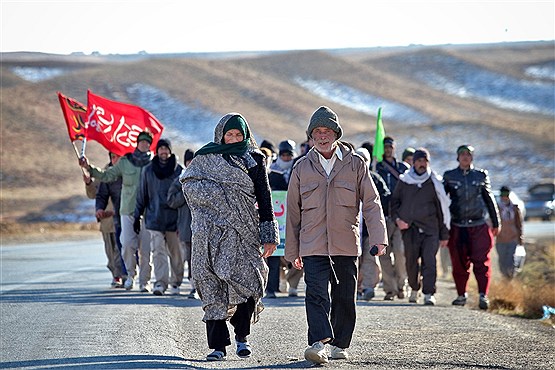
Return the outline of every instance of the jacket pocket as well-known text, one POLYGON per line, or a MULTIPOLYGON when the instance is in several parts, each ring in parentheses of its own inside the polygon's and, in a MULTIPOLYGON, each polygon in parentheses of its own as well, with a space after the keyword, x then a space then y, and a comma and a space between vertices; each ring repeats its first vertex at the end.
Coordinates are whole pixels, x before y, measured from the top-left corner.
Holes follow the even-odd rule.
POLYGON ((300 186, 300 192, 302 203, 303 210, 308 210, 316 208, 322 203, 322 199, 318 196, 318 192, 314 190, 318 189, 318 182, 314 182, 306 184, 300 186))
POLYGON ((357 207, 358 203, 356 193, 355 184, 347 181, 335 181, 334 186, 334 191, 336 195, 336 204, 340 206, 351 207, 357 207))
POLYGON ((448 180, 447 183, 449 188, 455 189, 459 189, 461 187, 462 183, 460 181, 452 180, 448 180))

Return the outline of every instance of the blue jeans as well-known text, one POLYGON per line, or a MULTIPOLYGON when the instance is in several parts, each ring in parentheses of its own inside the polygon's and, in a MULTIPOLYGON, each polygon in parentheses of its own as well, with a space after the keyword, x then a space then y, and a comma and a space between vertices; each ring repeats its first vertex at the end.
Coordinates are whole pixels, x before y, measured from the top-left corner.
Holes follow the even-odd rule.
POLYGON ((311 345, 315 342, 328 338, 332 339, 330 344, 341 348, 349 348, 356 321, 357 258, 353 256, 305 256, 303 260, 306 289, 305 306, 308 325, 308 344, 311 345), (328 289, 331 283, 331 290, 328 289))

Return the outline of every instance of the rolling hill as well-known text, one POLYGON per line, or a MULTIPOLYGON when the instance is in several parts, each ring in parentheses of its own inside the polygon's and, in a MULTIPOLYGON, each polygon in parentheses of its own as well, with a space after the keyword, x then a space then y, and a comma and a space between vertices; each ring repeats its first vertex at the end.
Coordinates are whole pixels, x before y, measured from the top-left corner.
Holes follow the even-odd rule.
MULTIPOLYGON (((546 42, 480 45, 300 51, 257 53, 109 56, 67 56, 30 53, 2 53, 1 117, 1 184, 2 222, 47 220, 73 220, 73 214, 92 214, 91 203, 86 201, 76 156, 67 136, 66 129, 56 95, 57 90, 86 104, 87 89, 110 99, 140 105, 155 114, 166 127, 164 135, 172 140, 175 152, 181 157, 186 147, 195 149, 212 138, 213 128, 222 115, 231 111, 241 112, 248 120, 257 140, 267 139, 276 143, 285 139, 294 139, 299 145, 305 138, 305 130, 311 114, 319 105, 328 105, 338 113, 345 133, 344 139, 358 145, 364 141, 373 141, 377 108, 382 106, 386 133, 395 137, 398 144, 397 155, 407 146, 426 146, 432 153, 432 167, 440 173, 456 166, 454 151, 459 144, 470 143, 477 148, 475 164, 489 170, 494 189, 506 184, 523 194, 528 187, 541 178, 555 175, 555 44, 546 42)), ((87 144, 87 155, 93 163, 101 165, 107 162, 107 152, 95 142, 87 144)))

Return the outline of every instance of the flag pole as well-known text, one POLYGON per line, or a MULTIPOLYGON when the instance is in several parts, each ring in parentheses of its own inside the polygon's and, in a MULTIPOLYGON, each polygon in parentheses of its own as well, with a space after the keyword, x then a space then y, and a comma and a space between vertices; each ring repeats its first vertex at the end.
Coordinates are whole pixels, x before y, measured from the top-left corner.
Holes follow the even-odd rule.
MULTIPOLYGON (((76 155, 77 159, 80 159, 81 157, 78 149, 74 141, 71 141, 71 143, 74 149, 74 151, 76 155)), ((80 167, 82 171, 84 176, 90 177, 90 174, 88 170, 82 167, 80 167)))
POLYGON ((372 166, 375 171, 377 163, 381 161, 383 157, 384 151, 384 147, 383 140, 385 136, 385 131, 382 120, 382 108, 379 106, 377 114, 376 129, 373 152, 373 162, 372 166))

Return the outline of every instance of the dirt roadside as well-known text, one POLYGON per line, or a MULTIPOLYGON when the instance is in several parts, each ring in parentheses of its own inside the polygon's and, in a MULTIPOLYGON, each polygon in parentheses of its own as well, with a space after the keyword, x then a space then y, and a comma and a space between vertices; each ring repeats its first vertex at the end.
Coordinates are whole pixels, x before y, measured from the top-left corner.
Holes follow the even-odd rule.
POLYGON ((100 234, 97 223, 66 223, 50 222, 28 223, 0 222, 0 245, 11 245, 23 243, 33 243, 48 242, 62 240, 76 240, 100 237, 100 234))

